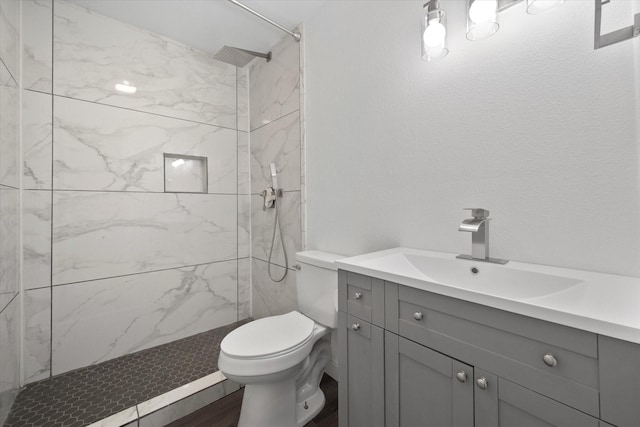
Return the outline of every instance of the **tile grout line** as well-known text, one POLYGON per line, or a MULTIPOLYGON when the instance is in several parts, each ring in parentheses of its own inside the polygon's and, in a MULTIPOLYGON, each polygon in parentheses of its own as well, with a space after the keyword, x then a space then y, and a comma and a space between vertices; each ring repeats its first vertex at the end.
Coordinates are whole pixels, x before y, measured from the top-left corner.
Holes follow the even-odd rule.
POLYGON ((171 116, 164 114, 157 113, 139 110, 132 108, 98 102, 70 96, 53 93, 53 88, 51 96, 71 100, 95 104, 97 105, 115 108, 146 114, 172 119, 188 122, 196 124, 214 127, 222 129, 233 130, 238 130, 231 127, 224 126, 187 119, 171 116))
POLYGON ((49 366, 49 378, 53 377, 53 264, 54 255, 53 252, 53 239, 54 219, 53 215, 54 207, 53 184, 54 176, 54 100, 53 94, 54 88, 54 74, 55 56, 54 51, 55 29, 55 1, 52 1, 51 20, 51 106, 51 160, 50 205, 50 274, 49 278, 50 296, 50 316, 49 335, 50 339, 49 366))
POLYGON ((161 269, 138 272, 105 277, 95 278, 84 280, 54 284, 52 282, 52 288, 57 287, 73 285, 90 282, 126 277, 161 272, 181 269, 184 268, 189 268, 234 261, 238 259, 237 257, 235 258, 231 258, 209 262, 171 267, 161 269))
POLYGON ((298 108, 273 120, 258 127, 254 129, 250 129, 250 132, 254 132, 279 121, 280 120, 293 114, 300 111, 300 110, 299 106, 298 108))

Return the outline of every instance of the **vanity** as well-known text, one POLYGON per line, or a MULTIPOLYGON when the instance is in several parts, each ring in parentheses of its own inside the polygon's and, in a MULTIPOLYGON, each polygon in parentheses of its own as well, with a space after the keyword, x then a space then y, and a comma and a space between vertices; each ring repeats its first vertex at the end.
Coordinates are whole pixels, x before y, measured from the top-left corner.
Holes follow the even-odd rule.
POLYGON ((378 426, 533 427, 553 426, 574 427, 640 427, 640 279, 635 278, 513 262, 501 266, 457 258, 452 254, 400 248, 338 260, 339 275, 339 426, 360 427, 378 426))

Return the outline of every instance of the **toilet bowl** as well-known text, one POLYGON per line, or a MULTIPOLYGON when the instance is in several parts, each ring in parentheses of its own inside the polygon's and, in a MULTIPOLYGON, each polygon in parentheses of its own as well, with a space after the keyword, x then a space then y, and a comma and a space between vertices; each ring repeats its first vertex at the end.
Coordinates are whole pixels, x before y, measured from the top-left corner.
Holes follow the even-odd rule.
POLYGON ((330 332, 337 327, 337 307, 335 303, 337 291, 337 273, 334 261, 342 256, 315 251, 309 251, 295 254, 301 268, 296 275, 299 311, 259 319, 241 326, 227 335, 221 342, 218 364, 220 370, 228 379, 245 385, 239 427, 285 427, 302 426, 312 419, 324 406, 325 398, 318 384, 331 357, 330 332))

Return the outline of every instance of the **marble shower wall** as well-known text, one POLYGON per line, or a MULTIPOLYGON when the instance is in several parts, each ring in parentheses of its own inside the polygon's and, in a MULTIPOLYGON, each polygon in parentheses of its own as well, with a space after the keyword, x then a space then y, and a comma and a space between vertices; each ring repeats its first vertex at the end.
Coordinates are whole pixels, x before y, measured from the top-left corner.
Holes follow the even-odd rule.
POLYGON ((249 315, 249 166, 240 161, 239 153, 248 153, 247 77, 243 72, 179 43, 59 0, 24 0, 24 39, 23 145, 24 195, 25 379, 30 382, 192 335, 245 318, 249 315), (164 193, 164 153, 207 157, 208 193, 164 193), (132 96, 115 91, 113 85, 127 81, 138 89, 132 96))
MULTIPOLYGON (((252 294, 253 316, 257 318, 287 312, 297 308, 295 280, 295 253, 304 248, 303 233, 303 186, 304 180, 301 119, 301 47, 291 36, 286 36, 272 48, 272 60, 268 63, 258 58, 249 64, 250 146, 251 235, 252 257, 252 294), (267 267, 275 216, 275 209, 262 210, 262 197, 258 194, 271 184, 270 162, 276 164, 278 184, 284 191, 280 204, 279 214, 289 266, 288 275, 284 281, 277 283, 269 278, 267 267)), ((279 237, 276 233, 276 242, 274 246, 272 260, 275 265, 272 269, 273 276, 278 279, 285 270, 285 262, 279 237)))
POLYGON ((18 392, 20 363, 19 358, 20 307, 19 236, 20 219, 19 204, 20 182, 19 175, 19 88, 18 84, 20 71, 19 56, 20 22, 20 3, 12 0, 0 0, 0 425, 3 424, 18 392))

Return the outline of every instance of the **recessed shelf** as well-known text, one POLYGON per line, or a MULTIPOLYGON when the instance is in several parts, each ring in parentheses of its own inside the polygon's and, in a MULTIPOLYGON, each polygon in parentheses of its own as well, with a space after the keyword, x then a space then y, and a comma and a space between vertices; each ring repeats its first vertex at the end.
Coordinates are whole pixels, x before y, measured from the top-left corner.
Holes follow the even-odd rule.
POLYGON ((175 154, 164 153, 164 192, 208 193, 208 188, 207 157, 203 157, 175 154))

